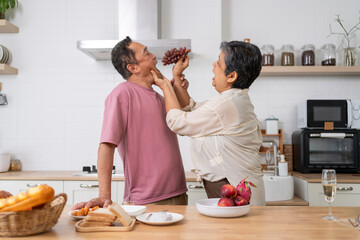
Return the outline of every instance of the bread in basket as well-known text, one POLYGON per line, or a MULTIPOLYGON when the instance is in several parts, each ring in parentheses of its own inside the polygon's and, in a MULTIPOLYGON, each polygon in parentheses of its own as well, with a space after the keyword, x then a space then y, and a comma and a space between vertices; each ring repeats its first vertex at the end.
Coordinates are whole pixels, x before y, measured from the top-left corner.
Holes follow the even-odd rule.
POLYGON ((67 195, 64 193, 59 194, 54 197, 54 192, 52 188, 46 185, 41 185, 37 187, 29 189, 26 193, 20 193, 15 197, 11 197, 5 200, 5 206, 0 206, 0 236, 8 237, 19 236, 24 236, 36 234, 48 231, 56 224, 62 212, 67 200, 67 195))

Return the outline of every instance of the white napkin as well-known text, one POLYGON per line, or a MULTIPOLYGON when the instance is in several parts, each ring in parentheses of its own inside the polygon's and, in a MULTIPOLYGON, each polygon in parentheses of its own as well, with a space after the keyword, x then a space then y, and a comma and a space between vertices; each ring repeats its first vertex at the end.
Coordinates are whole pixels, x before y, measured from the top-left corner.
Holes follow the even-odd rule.
POLYGON ((172 216, 171 214, 164 212, 155 212, 157 213, 153 213, 149 220, 158 222, 163 221, 171 221, 173 217, 172 216))

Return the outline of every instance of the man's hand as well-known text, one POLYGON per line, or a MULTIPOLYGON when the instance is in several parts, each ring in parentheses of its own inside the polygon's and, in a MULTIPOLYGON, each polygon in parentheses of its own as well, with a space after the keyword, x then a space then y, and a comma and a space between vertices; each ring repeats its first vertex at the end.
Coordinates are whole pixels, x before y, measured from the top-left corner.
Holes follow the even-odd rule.
MULTIPOLYGON (((187 90, 189 86, 189 83, 187 79, 186 79, 184 74, 182 74, 180 78, 181 84, 182 87, 187 90)), ((171 84, 174 85, 175 81, 174 77, 171 81, 171 84)))
POLYGON ((89 207, 91 208, 97 206, 101 207, 106 208, 113 203, 111 199, 106 199, 94 198, 87 202, 82 202, 78 203, 73 206, 72 210, 75 210, 80 209, 84 207, 89 207))
POLYGON ((179 59, 173 68, 172 73, 173 71, 173 76, 181 76, 183 72, 189 65, 189 58, 186 54, 186 56, 179 59))
POLYGON ((164 89, 170 86, 170 88, 171 86, 172 88, 171 83, 164 75, 162 78, 159 78, 157 74, 154 70, 150 70, 151 73, 154 79, 155 83, 160 89, 164 91, 164 89))

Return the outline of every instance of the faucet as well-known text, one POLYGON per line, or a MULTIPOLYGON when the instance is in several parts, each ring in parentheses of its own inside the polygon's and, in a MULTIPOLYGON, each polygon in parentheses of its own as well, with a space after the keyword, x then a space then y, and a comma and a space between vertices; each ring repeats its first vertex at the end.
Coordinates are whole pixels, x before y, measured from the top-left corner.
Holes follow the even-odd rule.
POLYGON ((277 149, 277 145, 276 141, 272 140, 267 140, 262 143, 263 147, 266 144, 271 144, 273 147, 274 161, 274 165, 272 166, 266 166, 270 169, 274 169, 274 176, 279 176, 278 160, 277 158, 279 155, 277 149))

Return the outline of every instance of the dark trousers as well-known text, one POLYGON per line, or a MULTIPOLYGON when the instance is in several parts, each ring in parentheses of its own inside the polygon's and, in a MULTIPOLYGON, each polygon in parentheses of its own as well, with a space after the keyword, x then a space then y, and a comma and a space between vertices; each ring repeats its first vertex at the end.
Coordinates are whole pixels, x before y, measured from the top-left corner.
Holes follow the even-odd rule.
POLYGON ((220 180, 216 182, 211 182, 204 179, 202 179, 203 181, 204 186, 206 193, 209 199, 210 198, 221 198, 221 187, 226 184, 230 184, 227 179, 227 178, 220 180))

